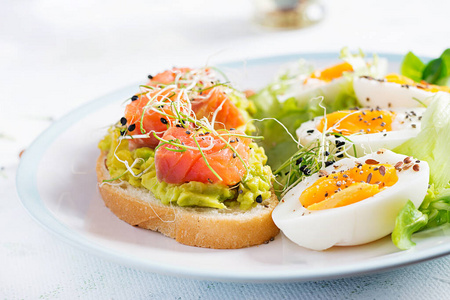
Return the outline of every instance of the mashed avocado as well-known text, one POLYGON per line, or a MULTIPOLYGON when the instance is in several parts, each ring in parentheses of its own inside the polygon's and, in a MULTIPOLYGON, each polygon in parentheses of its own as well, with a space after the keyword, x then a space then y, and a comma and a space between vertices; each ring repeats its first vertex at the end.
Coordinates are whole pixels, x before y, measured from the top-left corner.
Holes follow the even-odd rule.
POLYGON ((109 181, 120 180, 126 181, 136 187, 142 187, 148 189, 164 204, 172 203, 181 206, 196 206, 217 208, 236 207, 246 210, 267 199, 272 195, 270 190, 272 175, 270 167, 265 165, 267 158, 262 148, 253 143, 249 145, 251 149, 248 165, 249 172, 237 187, 232 188, 219 184, 207 184, 199 182, 192 182, 181 184, 172 184, 158 181, 154 162, 155 150, 145 147, 129 150, 128 143, 126 139, 119 141, 120 133, 120 128, 111 128, 108 133, 98 145, 101 150, 108 152, 106 164, 111 177, 109 181))

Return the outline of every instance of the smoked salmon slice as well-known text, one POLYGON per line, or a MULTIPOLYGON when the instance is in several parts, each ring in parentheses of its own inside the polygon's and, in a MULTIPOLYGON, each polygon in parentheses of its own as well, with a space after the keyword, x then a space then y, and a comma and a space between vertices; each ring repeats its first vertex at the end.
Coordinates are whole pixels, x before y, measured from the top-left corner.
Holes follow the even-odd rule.
MULTIPOLYGON (((206 183, 220 183, 229 186, 239 183, 246 173, 246 168, 236 153, 231 149, 218 136, 208 132, 199 132, 179 127, 171 127, 165 133, 162 138, 167 141, 175 141, 188 147, 197 149, 188 149, 183 152, 171 151, 181 149, 171 144, 160 145, 155 153, 155 164, 157 177, 159 181, 176 184, 181 184, 187 182, 194 181, 206 183), (205 161, 195 141, 197 141, 209 165, 209 168, 205 161), (211 168, 221 177, 222 181, 209 169, 211 168)), ((250 150, 249 146, 251 138, 231 136, 234 134, 244 134, 239 131, 219 131, 219 135, 229 143, 235 150, 247 165, 250 150)))
MULTIPOLYGON (((158 145, 159 140, 153 136, 153 131, 157 136, 161 137, 168 128, 174 119, 173 114, 170 103, 178 99, 178 89, 168 89, 164 90, 156 89, 144 95, 134 96, 138 98, 131 102, 126 106, 125 113, 125 117, 127 121, 128 133, 130 135, 134 135, 149 134, 149 137, 143 138, 135 138, 130 140, 130 148, 145 147, 143 146, 154 148, 158 145), (143 132, 141 129, 141 119, 142 121, 143 132), (169 117, 164 115, 165 114, 169 115, 169 117), (157 112, 162 111, 163 113, 157 112)), ((183 101, 182 97, 179 101, 183 101)))
POLYGON ((164 71, 164 72, 159 73, 151 78, 148 84, 150 86, 157 86, 158 84, 162 84, 166 85, 173 84, 178 76, 180 76, 184 75, 192 70, 193 69, 187 68, 172 68, 174 69, 164 71))
POLYGON ((153 134, 162 137, 165 131, 174 124, 176 111, 172 111, 171 102, 178 101, 177 109, 184 109, 185 115, 194 116, 199 120, 206 117, 210 122, 214 121, 214 129, 228 129, 238 128, 246 124, 245 117, 221 85, 214 86, 214 81, 210 81, 213 77, 209 68, 200 69, 180 68, 174 68, 158 74, 151 78, 147 88, 152 90, 132 96, 132 102, 128 104, 125 110, 125 117, 129 135, 135 136, 130 141, 130 148, 146 147, 155 148, 160 142, 153 134), (191 85, 190 81, 196 82, 196 86, 188 89, 185 87, 191 85), (164 102, 161 106, 153 104, 164 102), (177 87, 171 86, 177 81, 177 87), (169 85, 164 87, 159 85, 169 85))
POLYGON ((225 129, 238 128, 246 123, 245 118, 227 94, 219 87, 215 87, 204 91, 199 97, 192 100, 192 108, 198 119, 205 117, 210 121, 212 121, 215 112, 218 110, 215 120, 214 127, 217 129, 225 129))

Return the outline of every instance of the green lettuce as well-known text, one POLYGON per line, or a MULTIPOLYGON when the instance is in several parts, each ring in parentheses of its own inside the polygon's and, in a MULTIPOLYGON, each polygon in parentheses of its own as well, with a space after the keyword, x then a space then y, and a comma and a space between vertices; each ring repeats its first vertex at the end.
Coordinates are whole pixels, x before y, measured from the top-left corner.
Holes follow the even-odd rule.
POLYGON ((450 161, 449 157, 450 127, 450 95, 446 93, 440 93, 435 95, 431 103, 423 115, 421 132, 416 137, 411 139, 394 149, 395 152, 407 155, 422 160, 427 161, 430 167, 430 187, 424 200, 418 210, 409 204, 407 204, 397 217, 395 228, 392 237, 394 244, 401 249, 408 249, 415 245, 411 240, 411 235, 417 231, 436 227, 445 224, 450 223, 450 161))
POLYGON ((342 80, 332 82, 327 85, 306 90, 302 89, 304 81, 315 69, 303 60, 299 61, 297 65, 285 71, 271 83, 250 98, 256 108, 256 113, 252 116, 256 119, 265 119, 255 124, 258 130, 258 134, 264 136, 263 146, 268 157, 268 164, 275 170, 299 149, 292 137, 296 137, 295 130, 304 122, 324 114, 324 106, 327 113, 360 106, 353 89, 353 77, 364 75, 378 77, 383 73, 385 67, 375 55, 371 64, 367 64, 363 53, 353 54, 345 47, 341 52, 340 58, 351 64, 355 72, 343 76, 342 80))
POLYGON ((403 61, 401 65, 401 74, 412 79, 413 80, 419 83, 422 79, 423 70, 424 70, 426 65, 421 60, 421 59, 411 52, 408 52, 403 59, 403 61))
POLYGON ((406 250, 416 245, 411 239, 412 234, 422 228, 427 224, 428 220, 428 215, 421 212, 415 208, 414 204, 410 201, 408 201, 401 211, 396 219, 395 228, 392 234, 392 239, 394 243, 398 248, 402 250, 406 250))
POLYGON ((394 152, 412 156, 415 158, 426 161, 430 167, 430 183, 438 190, 448 186, 450 179, 450 161, 449 157, 450 135, 450 95, 447 93, 437 93, 434 97, 423 115, 421 131, 415 138, 410 139, 393 150, 394 152))
POLYGON ((407 53, 404 58, 401 65, 401 73, 417 82, 421 82, 423 80, 431 84, 443 85, 444 86, 450 84, 450 48, 444 51, 441 56, 428 62, 427 64, 423 63, 416 55, 411 52, 407 53))

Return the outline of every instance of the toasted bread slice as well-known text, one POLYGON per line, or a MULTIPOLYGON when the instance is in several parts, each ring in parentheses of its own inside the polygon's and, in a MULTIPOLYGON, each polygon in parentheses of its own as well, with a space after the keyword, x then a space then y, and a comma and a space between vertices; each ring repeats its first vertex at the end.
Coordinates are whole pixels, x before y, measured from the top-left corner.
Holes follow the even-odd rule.
POLYGON ((273 210, 278 203, 277 198, 273 192, 271 197, 255 207, 246 211, 235 209, 223 209, 192 207, 182 207, 162 204, 150 191, 144 188, 137 188, 124 181, 119 185, 101 183, 106 179, 111 179, 106 166, 106 152, 102 152, 97 161, 96 169, 100 192, 107 207, 119 218, 132 225, 159 232, 183 244, 193 246, 218 249, 234 249, 258 245, 268 241, 280 232, 274 223, 271 216, 273 210))

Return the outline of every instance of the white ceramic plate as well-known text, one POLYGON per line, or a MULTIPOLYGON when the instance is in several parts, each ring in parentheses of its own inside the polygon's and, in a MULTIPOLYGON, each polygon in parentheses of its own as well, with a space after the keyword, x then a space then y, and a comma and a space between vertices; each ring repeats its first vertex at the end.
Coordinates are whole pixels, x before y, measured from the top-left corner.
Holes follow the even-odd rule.
MULTIPOLYGON (((35 141, 22 158, 17 177, 17 189, 24 206, 38 223, 67 242, 97 256, 108 259, 123 265, 159 273, 210 280, 265 282, 317 280, 356 275, 385 270, 441 256, 450 253, 450 237, 444 229, 416 235, 417 247, 408 251, 398 251, 391 242, 389 237, 366 245, 354 247, 337 247, 321 252, 311 251, 297 246, 280 234, 273 242, 250 248, 234 250, 215 250, 184 246, 160 234, 131 226, 115 217, 104 205, 97 189, 94 167, 99 151, 96 145, 105 133, 108 126, 118 120, 123 112, 123 102, 137 90, 137 85, 113 93, 82 106, 55 123, 35 141)), ((314 61, 320 67, 337 61, 337 54, 324 53, 272 57, 225 64, 221 66, 241 88, 259 88, 268 83, 281 65, 302 57, 314 61)), ((389 59, 392 69, 397 69, 401 56, 381 55, 389 59)))

